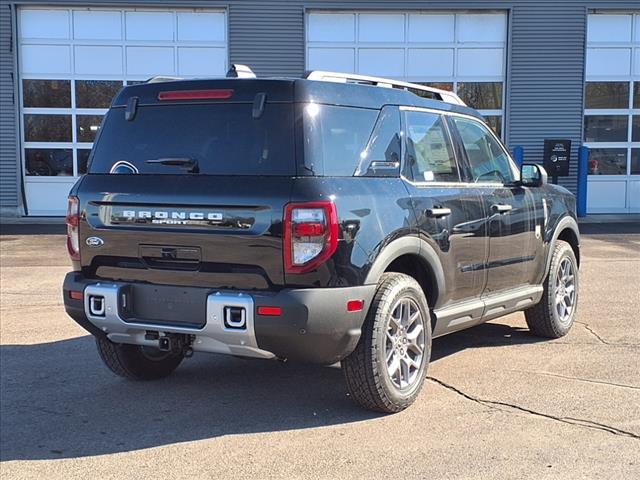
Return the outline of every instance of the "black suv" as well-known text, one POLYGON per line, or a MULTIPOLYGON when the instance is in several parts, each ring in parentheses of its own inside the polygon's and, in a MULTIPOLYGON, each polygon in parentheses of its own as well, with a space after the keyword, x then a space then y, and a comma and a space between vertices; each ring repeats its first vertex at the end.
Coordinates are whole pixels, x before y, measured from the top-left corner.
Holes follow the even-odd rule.
POLYGON ((579 238, 574 197, 564 188, 548 184, 544 169, 532 163, 518 169, 503 144, 479 116, 452 93, 391 80, 314 71, 303 79, 228 78, 205 80, 155 80, 121 89, 106 116, 89 159, 88 174, 79 179, 69 196, 68 247, 74 266, 63 285, 66 313, 95 336, 102 360, 116 374, 141 381, 168 376, 185 358, 198 351, 329 364, 341 361, 350 395, 366 408, 386 412, 399 412, 414 401, 424 381, 433 339, 521 309, 533 334, 554 338, 566 335, 575 318, 578 295, 579 238))

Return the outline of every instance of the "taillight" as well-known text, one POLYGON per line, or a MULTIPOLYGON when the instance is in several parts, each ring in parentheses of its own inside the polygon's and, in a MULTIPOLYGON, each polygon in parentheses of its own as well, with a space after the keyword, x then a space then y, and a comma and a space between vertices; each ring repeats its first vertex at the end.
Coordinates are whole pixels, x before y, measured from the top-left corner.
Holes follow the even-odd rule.
POLYGON ((69 254, 72 260, 80 260, 79 239, 79 201, 77 197, 73 196, 68 196, 68 208, 66 217, 67 233, 67 246, 69 254))
POLYGON ((338 224, 336 207, 334 203, 329 201, 317 201, 319 202, 296 203, 288 204, 285 209, 284 228, 284 254, 285 272, 290 273, 305 273, 314 269, 331 257, 337 248, 338 240, 338 224))

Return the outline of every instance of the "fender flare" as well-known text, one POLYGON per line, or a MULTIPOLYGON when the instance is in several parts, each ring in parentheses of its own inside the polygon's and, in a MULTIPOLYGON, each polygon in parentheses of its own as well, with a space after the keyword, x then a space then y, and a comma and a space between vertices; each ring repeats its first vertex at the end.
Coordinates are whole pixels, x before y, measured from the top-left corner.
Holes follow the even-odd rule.
POLYGON ((435 298, 440 298, 442 294, 446 291, 446 285, 444 272, 438 256, 433 247, 423 239, 415 236, 408 236, 394 240, 384 247, 375 259, 365 279, 365 284, 377 284, 380 278, 390 264, 395 260, 403 255, 411 254, 420 257, 430 268, 437 291, 433 292, 435 298))
POLYGON ((554 229, 553 235, 546 254, 546 258, 544 274, 545 279, 549 271, 550 265, 557 240, 563 230, 570 229, 575 234, 578 241, 578 248, 580 245, 580 234, 577 221, 572 216, 563 216, 557 223, 554 229))

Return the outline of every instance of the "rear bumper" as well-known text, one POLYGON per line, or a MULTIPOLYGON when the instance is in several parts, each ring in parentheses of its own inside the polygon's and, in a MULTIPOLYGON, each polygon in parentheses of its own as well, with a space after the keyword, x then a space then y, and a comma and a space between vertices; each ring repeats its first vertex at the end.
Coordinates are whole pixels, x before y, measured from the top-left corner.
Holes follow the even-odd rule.
POLYGON ((157 340, 149 339, 149 332, 193 335, 193 350, 264 358, 279 357, 321 364, 335 363, 351 353, 359 340, 364 319, 375 292, 375 285, 343 288, 287 289, 278 292, 232 291, 179 287, 181 291, 189 290, 189 294, 201 295, 206 304, 206 322, 181 318, 182 309, 176 306, 175 323, 165 319, 161 323, 148 319, 132 319, 122 314, 122 295, 131 284, 124 282, 108 282, 85 279, 79 272, 71 272, 65 277, 63 292, 66 313, 93 335, 106 336, 113 342, 157 346, 157 340), (247 314, 244 328, 228 328, 223 319, 226 306, 241 306, 247 314), (105 312, 100 315, 93 315, 89 306, 90 297, 104 297, 105 312), (364 300, 363 311, 348 312, 346 307, 348 300, 364 300), (280 315, 259 315, 258 308, 262 306, 280 307, 280 315), (83 292, 83 300, 71 299, 69 291, 83 292), (194 328, 194 323, 205 324, 194 328))

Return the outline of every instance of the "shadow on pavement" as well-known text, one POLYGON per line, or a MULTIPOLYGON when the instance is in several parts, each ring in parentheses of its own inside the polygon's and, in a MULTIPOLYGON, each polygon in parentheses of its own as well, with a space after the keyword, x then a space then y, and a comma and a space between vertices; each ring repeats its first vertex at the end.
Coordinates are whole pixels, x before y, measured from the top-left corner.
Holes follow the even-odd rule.
MULTIPOLYGON (((381 416, 359 408, 348 398, 340 369, 336 367, 323 367, 201 354, 185 361, 171 378, 155 382, 135 383, 115 377, 100 363, 92 337, 87 336, 51 343, 28 345, 2 345, 0 351, 1 369, 1 395, 0 456, 1 460, 68 458, 106 454, 140 449, 233 434, 301 429, 369 420, 381 416)), ((523 330, 500 324, 490 323, 433 341, 433 362, 468 348, 540 342, 523 330)))
POLYGON ((62 235, 66 235, 66 225, 62 222, 54 224, 16 224, 0 223, 0 236, 9 235, 53 235, 57 234, 62 235))
POLYGON ((640 222, 622 222, 620 223, 581 223, 579 226, 580 233, 583 235, 605 235, 628 234, 640 234, 640 222))

